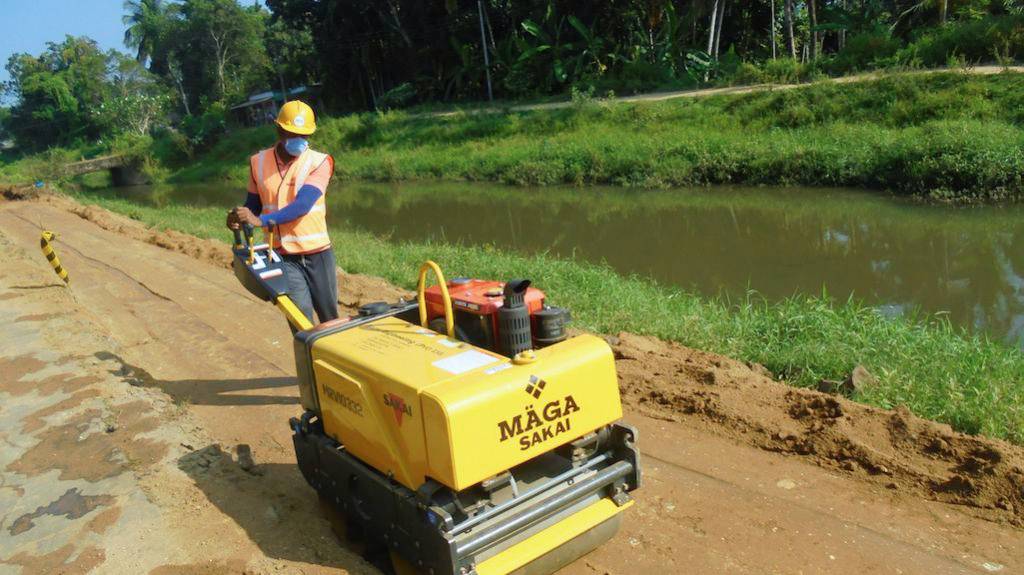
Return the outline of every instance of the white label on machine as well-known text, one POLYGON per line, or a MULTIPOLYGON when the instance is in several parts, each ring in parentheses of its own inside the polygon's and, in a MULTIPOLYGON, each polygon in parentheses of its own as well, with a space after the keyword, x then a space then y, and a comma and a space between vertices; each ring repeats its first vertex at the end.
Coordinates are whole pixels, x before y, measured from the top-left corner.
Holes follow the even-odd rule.
POLYGON ((493 367, 483 372, 487 375, 492 375, 499 372, 509 369, 513 367, 513 363, 506 363, 493 367))
POLYGON ((453 374, 458 375, 489 364, 493 363, 498 360, 492 356, 475 350, 470 350, 433 362, 432 365, 453 374))

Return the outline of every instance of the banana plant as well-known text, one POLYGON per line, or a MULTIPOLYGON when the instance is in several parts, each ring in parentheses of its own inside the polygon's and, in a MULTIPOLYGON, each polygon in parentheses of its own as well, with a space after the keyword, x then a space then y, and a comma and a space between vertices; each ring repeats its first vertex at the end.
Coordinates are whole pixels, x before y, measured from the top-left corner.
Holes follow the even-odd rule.
POLYGON ((557 84, 563 84, 589 74, 600 75, 607 71, 605 42, 574 15, 558 18, 550 5, 541 24, 529 19, 524 20, 521 25, 526 34, 519 42, 520 54, 516 63, 531 63, 538 69, 550 68, 551 75, 541 74, 557 84), (569 27, 579 36, 573 41, 565 41, 570 32, 569 27))
POLYGON ((601 75, 607 70, 607 66, 604 62, 605 52, 605 42, 588 28, 574 15, 570 15, 567 19, 568 23, 577 31, 582 39, 576 59, 576 75, 586 74, 587 65, 592 64, 597 75, 601 75))
MULTIPOLYGON (((524 30, 533 40, 531 41, 524 39, 523 50, 518 59, 519 62, 528 62, 533 61, 542 66, 549 64, 555 81, 560 84, 565 83, 569 77, 566 67, 566 58, 574 46, 570 43, 562 42, 562 35, 565 19, 561 18, 550 32, 540 25, 529 19, 524 20, 521 25, 524 30)), ((552 11, 549 6, 545 21, 551 17, 552 11)))
POLYGON ((464 94, 467 88, 479 85, 484 72, 477 56, 475 47, 470 43, 462 44, 454 37, 450 37, 450 43, 453 50, 458 57, 458 61, 446 72, 445 100, 450 99, 453 95, 457 97, 464 94))
POLYGON ((699 50, 689 50, 686 55, 686 72, 694 82, 701 83, 709 81, 717 70, 717 60, 706 52, 699 50))

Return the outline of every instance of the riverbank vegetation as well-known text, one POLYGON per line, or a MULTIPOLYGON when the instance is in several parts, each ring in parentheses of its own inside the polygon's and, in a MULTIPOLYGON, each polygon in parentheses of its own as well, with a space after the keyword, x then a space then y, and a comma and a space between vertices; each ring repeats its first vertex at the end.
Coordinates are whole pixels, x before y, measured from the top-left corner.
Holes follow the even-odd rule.
MULTIPOLYGON (((722 184, 837 186, 856 187, 955 201, 1018 199, 1024 194, 1024 74, 1010 71, 984 76, 961 70, 946 72, 897 73, 854 81, 821 81, 803 87, 652 102, 618 103, 581 96, 565 108, 481 113, 417 114, 399 111, 322 118, 313 145, 335 155, 337 180, 399 181, 433 179, 492 181, 517 185, 602 184, 652 188, 722 184)), ((199 155, 186 141, 168 136, 119 138, 115 149, 138 157, 153 177, 177 183, 218 182, 243 187, 247 176, 248 156, 274 140, 272 127, 236 129, 199 155)), ((32 180, 59 177, 55 170, 78 150, 54 148, 21 161, 0 165, 0 179, 32 180)))
MULTIPOLYGON (((635 277, 623 277, 607 267, 543 255, 523 256, 488 248, 412 242, 395 243, 364 233, 336 227, 331 230, 339 263, 347 271, 379 276, 405 288, 413 288, 419 263, 426 259, 438 260, 449 274, 488 277, 531 277, 557 302, 573 309, 576 326, 609 335, 624 331, 650 335, 764 365, 782 380, 797 386, 815 386, 820 379, 841 380, 860 364, 876 375, 879 384, 855 391, 853 399, 888 408, 905 404, 917 415, 952 424, 956 429, 1024 443, 1024 357, 1015 348, 958 330, 939 317, 891 319, 853 300, 834 301, 826 296, 799 296, 770 304, 753 293, 739 301, 704 297, 635 277)), ((170 228, 208 238, 225 239, 222 208, 173 205, 158 208, 89 191, 73 194, 79 201, 103 206, 160 229, 170 228)))
MULTIPOLYGON (((656 187, 722 184, 849 186, 957 200, 1016 198, 1022 195, 1024 127, 1024 75, 1010 72, 987 76, 951 72, 892 75, 872 80, 843 83, 821 82, 802 88, 659 102, 611 103, 586 99, 564 109, 482 114, 414 115, 398 112, 323 119, 313 144, 335 155, 338 178, 389 181, 413 179, 455 179, 496 181, 519 185, 592 184, 656 187)), ((267 128, 235 132, 171 177, 176 182, 221 180, 242 186, 247 175, 247 155, 274 139, 271 130, 267 128)))

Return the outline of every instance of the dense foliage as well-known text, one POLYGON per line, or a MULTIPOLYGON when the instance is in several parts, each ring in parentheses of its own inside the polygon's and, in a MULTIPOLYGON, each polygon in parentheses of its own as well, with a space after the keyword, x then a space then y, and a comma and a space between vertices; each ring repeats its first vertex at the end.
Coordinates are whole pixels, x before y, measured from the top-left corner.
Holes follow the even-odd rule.
POLYGON ((400 102, 485 98, 488 70, 496 97, 508 98, 578 91, 603 95, 610 90, 620 93, 684 86, 739 74, 740 79, 805 79, 819 73, 838 73, 896 65, 946 65, 951 59, 971 62, 1014 59, 1024 50, 1024 23, 1016 15, 1021 8, 1017 0, 695 0, 612 0, 601 2, 574 0, 538 0, 518 2, 507 0, 433 0, 266 0, 276 19, 311 33, 317 56, 317 70, 333 105, 361 109, 389 107, 396 89, 404 95, 400 102), (491 67, 485 67, 485 48, 491 67))
POLYGON ((609 0, 602 2, 574 0, 267 0, 262 4, 236 0, 127 0, 124 5, 125 45, 133 51, 133 58, 115 52, 101 53, 88 38, 70 38, 50 44, 41 55, 14 54, 6 64, 12 79, 5 89, 13 108, 0 114, 4 130, 25 150, 116 140, 120 135, 165 132, 185 158, 214 142, 228 127, 227 109, 255 92, 321 84, 323 97, 312 102, 334 111, 390 110, 414 104, 485 99, 490 91, 498 99, 521 99, 573 93, 588 97, 719 83, 796 82, 878 68, 917 68, 985 62, 1010 63, 1024 56, 1024 0, 609 0))
POLYGON ((294 71, 287 62, 277 66, 267 50, 273 49, 278 57, 309 60, 310 36, 283 32, 281 24, 272 25, 268 11, 257 6, 242 7, 236 0, 130 0, 125 3, 125 44, 135 52, 134 59, 114 50, 103 54, 91 39, 69 37, 59 43, 50 43, 41 55, 14 54, 6 64, 12 80, 3 88, 15 103, 3 120, 5 129, 25 151, 93 142, 101 138, 111 141, 124 134, 149 135, 153 130, 171 127, 184 130, 188 145, 204 144, 224 130, 226 105, 239 101, 254 89, 266 89, 272 81, 301 83, 309 79, 303 71, 294 71))
POLYGON ((60 43, 49 43, 45 52, 36 58, 23 53, 11 57, 7 66, 12 78, 13 91, 19 102, 2 119, 7 132, 25 149, 31 150, 78 141, 90 141, 120 134, 146 135, 154 124, 166 121, 168 99, 155 78, 135 61, 115 51, 102 53, 90 39, 70 36, 60 43))

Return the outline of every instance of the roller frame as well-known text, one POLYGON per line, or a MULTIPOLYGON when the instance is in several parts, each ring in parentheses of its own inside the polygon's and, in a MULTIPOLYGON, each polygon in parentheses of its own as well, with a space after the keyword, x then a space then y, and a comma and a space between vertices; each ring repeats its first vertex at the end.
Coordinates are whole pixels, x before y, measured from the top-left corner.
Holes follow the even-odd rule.
MULTIPOLYGON (((430 486, 415 492, 399 484, 347 453, 343 446, 324 434, 314 413, 308 411, 302 418, 290 420, 299 468, 307 481, 346 518, 361 529, 367 540, 379 542, 425 573, 440 575, 489 575, 477 569, 478 564, 508 563, 508 560, 488 561, 539 533, 606 499, 622 510, 633 502, 628 493, 640 485, 638 452, 633 443, 636 431, 620 423, 611 425, 612 441, 597 455, 576 463, 577 468, 587 466, 586 461, 602 456, 606 459, 570 479, 544 486, 544 492, 524 498, 484 522, 466 529, 452 520, 442 508, 431 504, 430 486)), ((563 542, 553 550, 523 563, 529 573, 549 572, 552 565, 560 566, 593 549, 614 533, 620 515, 616 513, 599 524, 589 525, 585 531, 563 542), (561 552, 563 556, 547 557, 561 552)), ((528 542, 513 551, 520 554, 528 542)))

